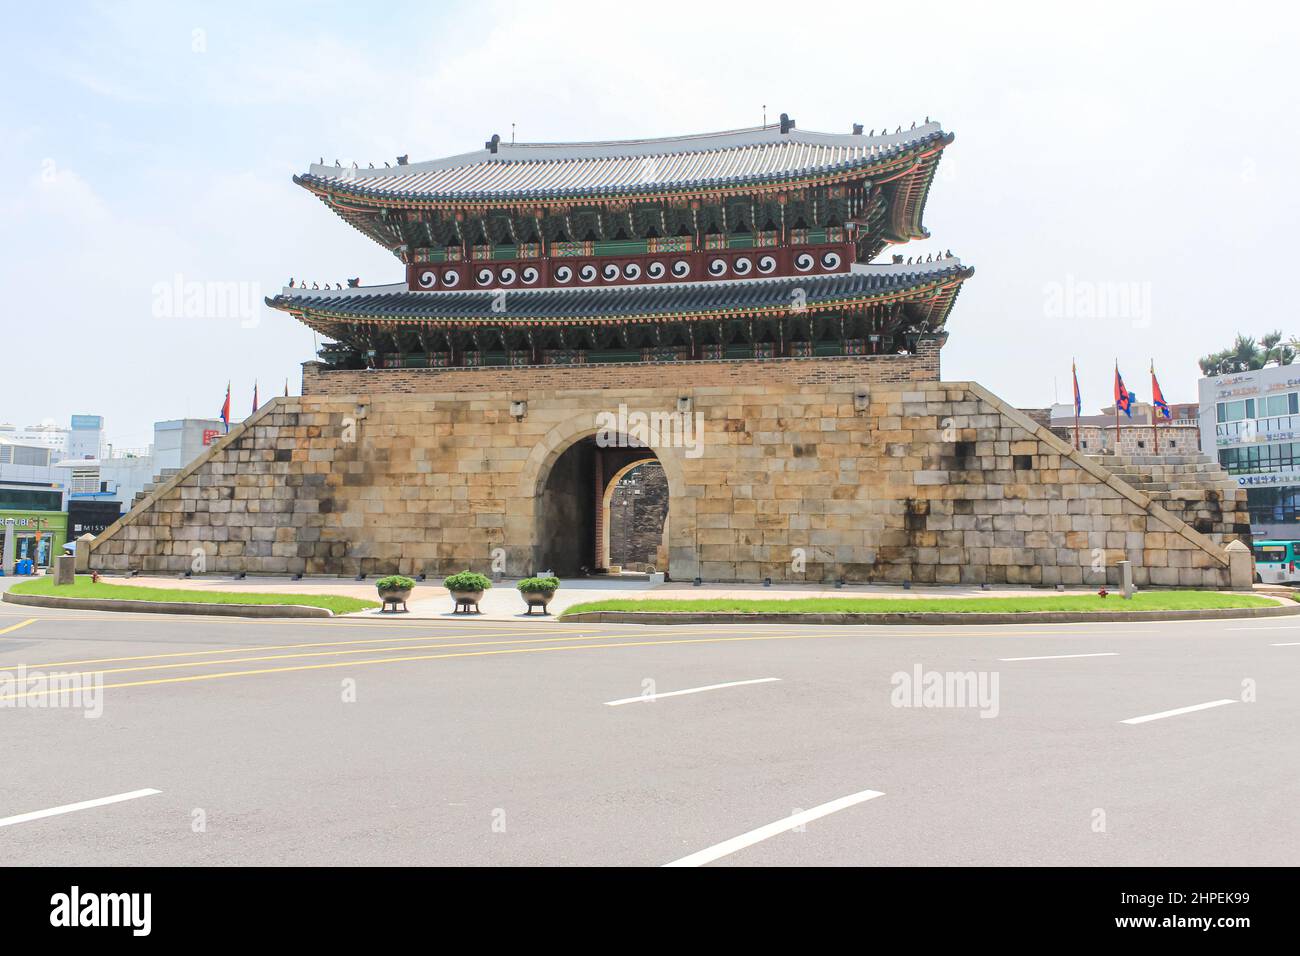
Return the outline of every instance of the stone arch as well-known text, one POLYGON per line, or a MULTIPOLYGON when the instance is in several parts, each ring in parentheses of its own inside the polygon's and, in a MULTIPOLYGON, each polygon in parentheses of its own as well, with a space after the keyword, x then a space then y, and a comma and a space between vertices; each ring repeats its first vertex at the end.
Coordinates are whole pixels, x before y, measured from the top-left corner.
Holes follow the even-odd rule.
MULTIPOLYGON (((539 571, 544 533, 543 496, 553 468, 563 455, 580 442, 596 436, 599 431, 595 411, 589 411, 571 417, 556 424, 536 443, 522 467, 516 491, 518 499, 525 503, 529 537, 523 548, 531 565, 529 571, 539 571)), ((671 521, 666 521, 670 568, 666 569, 674 577, 694 577, 695 565, 693 559, 688 562, 681 556, 695 554, 686 530, 694 524, 694 501, 686 495, 686 476, 683 464, 684 448, 653 448, 646 451, 662 466, 668 483, 671 521)))
MULTIPOLYGON (((610 562, 611 542, 610 538, 611 516, 611 502, 620 480, 633 470, 648 463, 660 463, 659 457, 654 454, 649 454, 623 465, 606 478, 606 486, 602 499, 598 504, 603 516, 601 524, 600 558, 607 567, 610 562)), ((666 535, 670 527, 669 517, 666 513, 663 530, 666 544, 666 535)), ((656 570, 666 570, 657 567, 656 570)), ((669 496, 671 502, 671 490, 669 496)))

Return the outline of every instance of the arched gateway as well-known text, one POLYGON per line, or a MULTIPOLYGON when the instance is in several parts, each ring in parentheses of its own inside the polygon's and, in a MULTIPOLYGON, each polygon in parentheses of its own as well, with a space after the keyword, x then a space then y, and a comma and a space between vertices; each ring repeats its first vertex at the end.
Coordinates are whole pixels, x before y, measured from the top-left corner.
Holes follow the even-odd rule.
POLYGON ((812 133, 784 115, 777 126, 668 139, 576 144, 508 144, 493 136, 480 151, 379 169, 315 165, 294 180, 399 261, 396 283, 293 282, 268 301, 326 339, 318 360, 304 364, 302 397, 275 399, 155 491, 88 548, 92 568, 184 572, 201 552, 209 572, 364 574, 502 570, 508 575, 608 566, 606 498, 620 472, 651 456, 662 466, 668 489, 667 569, 675 579, 1055 584, 1115 583, 1117 562, 1130 560, 1138 584, 1222 587, 1230 582, 1226 541, 1249 532, 1244 495, 1226 477, 1197 471, 1198 500, 1159 503, 975 383, 939 381, 946 320, 971 269, 950 253, 877 261, 887 246, 929 236, 921 221, 938 162, 953 137, 934 122, 886 133, 812 133), (621 443, 639 417, 681 424, 678 440, 621 443))
MULTIPOLYGON (((610 563, 610 502, 620 479, 637 467, 651 461, 664 470, 670 512, 683 495, 685 484, 680 458, 671 447, 651 448, 638 444, 627 435, 598 428, 597 416, 582 415, 554 428, 536 447, 526 463, 519 487, 520 497, 533 499, 534 539, 531 558, 535 570, 550 570, 562 575, 608 570, 610 563)), ((672 545, 669 536, 672 525, 666 514, 659 528, 664 546, 646 562, 660 571, 669 572, 667 562, 655 563, 667 557, 672 545)), ((690 548, 684 540, 677 546, 690 548)))

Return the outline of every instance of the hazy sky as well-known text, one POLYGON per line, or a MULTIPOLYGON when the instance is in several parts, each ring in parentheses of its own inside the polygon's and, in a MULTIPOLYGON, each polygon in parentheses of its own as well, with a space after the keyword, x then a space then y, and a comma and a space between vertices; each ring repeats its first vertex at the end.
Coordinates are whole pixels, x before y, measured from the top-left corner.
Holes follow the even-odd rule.
POLYGON ((110 439, 122 446, 147 444, 154 419, 216 415, 230 378, 237 418, 247 413, 255 378, 264 397, 299 388, 300 363, 313 357, 313 334, 259 302, 294 277, 325 282, 359 275, 365 285, 401 279, 400 263, 289 180, 317 159, 382 163, 406 152, 413 161, 476 149, 494 132, 523 141, 626 138, 739 128, 788 112, 804 130, 904 127, 932 116, 957 135, 941 165, 924 219, 934 239, 893 249, 907 255, 949 249, 975 267, 950 319, 943 378, 977 380, 1022 407, 1068 400, 1070 356, 1077 356, 1087 408, 1108 402, 1114 357, 1139 398, 1148 399, 1147 361, 1154 356, 1169 401, 1195 401, 1196 357, 1229 344, 1235 332, 1298 331, 1289 283, 1296 200, 1298 16, 1291 5, 1073 4, 672 3, 220 3, 12 4, 5 0, 6 53, 1 67, 0 136, 8 162, 0 186, 0 264, 4 358, 0 420, 23 424, 80 413, 104 414, 110 439), (256 308, 248 317, 190 318, 159 296, 177 281, 235 282, 256 308))

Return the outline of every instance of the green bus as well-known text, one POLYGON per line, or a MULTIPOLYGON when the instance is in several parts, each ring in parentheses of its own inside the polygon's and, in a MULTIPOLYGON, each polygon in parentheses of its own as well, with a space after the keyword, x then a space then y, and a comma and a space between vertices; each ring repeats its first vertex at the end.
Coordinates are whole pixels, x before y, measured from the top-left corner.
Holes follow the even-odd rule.
POLYGON ((1267 540, 1254 542, 1255 576, 1256 581, 1262 583, 1284 583, 1300 581, 1300 541, 1267 540))

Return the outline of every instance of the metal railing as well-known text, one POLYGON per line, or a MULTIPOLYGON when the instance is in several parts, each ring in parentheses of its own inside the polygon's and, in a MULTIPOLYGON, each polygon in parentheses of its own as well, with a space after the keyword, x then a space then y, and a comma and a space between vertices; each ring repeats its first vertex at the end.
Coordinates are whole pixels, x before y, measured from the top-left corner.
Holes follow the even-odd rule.
POLYGON ((1239 421, 1216 423, 1215 436, 1227 438, 1248 437, 1298 431, 1300 427, 1300 415, 1286 415, 1253 419, 1244 419, 1239 421))

